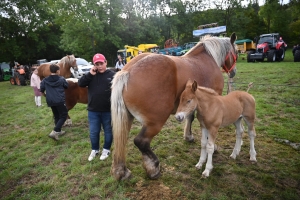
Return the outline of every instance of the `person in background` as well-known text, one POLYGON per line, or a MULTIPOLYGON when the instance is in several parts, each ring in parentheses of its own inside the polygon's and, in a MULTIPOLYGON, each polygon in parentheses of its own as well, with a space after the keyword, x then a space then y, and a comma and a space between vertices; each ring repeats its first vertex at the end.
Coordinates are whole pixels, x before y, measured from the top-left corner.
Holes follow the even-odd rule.
POLYGON ((115 66, 116 70, 117 71, 123 70, 122 69, 125 65, 125 63, 123 59, 119 54, 118 57, 118 61, 117 61, 115 66))
POLYGON ((104 131, 104 141, 102 153, 99 160, 105 160, 110 154, 110 149, 112 144, 113 138, 111 120, 111 104, 110 100, 111 96, 111 83, 114 76, 115 72, 107 69, 107 61, 104 55, 98 53, 94 55, 93 60, 94 65, 86 75, 79 79, 78 84, 81 87, 88 87, 88 103, 87 107, 88 113, 88 118, 90 134, 91 150, 90 156, 88 157, 88 161, 92 161, 99 153, 100 145, 100 138, 101 126, 104 131))
POLYGON ((140 49, 138 52, 138 56, 139 55, 143 53, 140 49))
POLYGON ((68 111, 66 107, 65 98, 65 92, 64 90, 68 88, 68 83, 65 79, 64 77, 59 76, 60 74, 60 68, 58 65, 52 64, 51 66, 50 64, 50 69, 51 75, 45 78, 41 81, 40 87, 40 91, 45 97, 46 95, 46 101, 49 107, 51 107, 54 118, 55 125, 54 129, 49 135, 49 137, 56 141, 59 140, 59 136, 62 136, 66 132, 61 130, 62 127, 67 118, 68 114, 68 111), (45 90, 48 93, 45 95, 45 90))
POLYGON ((294 57, 296 50, 300 50, 300 48, 299 44, 298 44, 294 46, 292 52, 294 57))
POLYGON ((35 103, 37 107, 38 107, 42 106, 41 101, 41 93, 39 89, 40 89, 40 85, 41 81, 39 76, 38 75, 37 76, 38 72, 37 68, 34 68, 31 78, 30 85, 33 89, 35 97, 35 103))

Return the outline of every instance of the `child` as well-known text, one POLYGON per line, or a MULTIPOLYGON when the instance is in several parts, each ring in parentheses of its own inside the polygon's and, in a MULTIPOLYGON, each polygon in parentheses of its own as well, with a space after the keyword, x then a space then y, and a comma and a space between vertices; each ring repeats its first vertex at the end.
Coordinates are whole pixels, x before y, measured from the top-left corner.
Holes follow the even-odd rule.
POLYGON ((57 141, 61 135, 65 134, 65 131, 62 131, 61 128, 66 120, 68 115, 68 111, 66 107, 65 100, 65 94, 64 90, 68 88, 68 84, 67 82, 63 77, 59 76, 60 72, 60 69, 58 65, 52 64, 51 66, 50 64, 50 69, 51 75, 42 80, 41 84, 40 85, 40 92, 42 92, 46 97, 46 101, 49 107, 51 107, 54 117, 55 125, 54 129, 49 135, 49 137, 57 141), (44 93, 46 89, 46 96, 44 93))
POLYGON ((41 101, 41 93, 39 89, 40 89, 40 82, 41 84, 40 77, 37 75, 38 73, 37 67, 36 69, 35 67, 33 73, 31 77, 30 86, 33 88, 35 97, 35 103, 37 107, 38 107, 42 106, 41 101))

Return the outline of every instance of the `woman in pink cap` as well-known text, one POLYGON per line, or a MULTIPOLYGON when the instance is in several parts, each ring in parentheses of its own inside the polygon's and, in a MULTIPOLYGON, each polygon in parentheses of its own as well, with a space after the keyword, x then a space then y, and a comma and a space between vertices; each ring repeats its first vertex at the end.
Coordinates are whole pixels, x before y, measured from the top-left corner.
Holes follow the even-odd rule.
POLYGON ((107 69, 107 62, 105 56, 98 53, 94 55, 93 60, 94 65, 91 69, 86 75, 79 79, 78 84, 81 87, 88 87, 88 105, 87 105, 90 136, 91 146, 92 150, 88 160, 91 161, 99 154, 100 147, 99 145, 101 126, 104 131, 104 143, 102 153, 99 160, 105 160, 109 156, 110 152, 111 145, 113 140, 112 128, 111 123, 111 113, 110 109, 111 105, 110 99, 111 95, 111 83, 115 72, 107 69))

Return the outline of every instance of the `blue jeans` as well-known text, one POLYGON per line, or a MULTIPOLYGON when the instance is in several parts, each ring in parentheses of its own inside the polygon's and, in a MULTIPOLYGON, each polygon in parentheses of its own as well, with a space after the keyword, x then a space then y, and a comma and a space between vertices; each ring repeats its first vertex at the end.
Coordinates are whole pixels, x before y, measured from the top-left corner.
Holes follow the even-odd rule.
POLYGON ((103 148, 109 150, 110 150, 113 139, 112 129, 111 120, 111 112, 98 112, 88 111, 88 117, 90 134, 90 138, 92 149, 93 150, 99 150, 100 136, 101 127, 103 128, 104 132, 104 143, 103 148))

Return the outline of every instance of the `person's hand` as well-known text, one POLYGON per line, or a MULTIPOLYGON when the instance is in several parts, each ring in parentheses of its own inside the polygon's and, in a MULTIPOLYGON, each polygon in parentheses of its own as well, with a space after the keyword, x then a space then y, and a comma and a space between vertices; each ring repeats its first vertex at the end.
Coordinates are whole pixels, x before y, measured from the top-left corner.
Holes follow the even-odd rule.
POLYGON ((96 74, 98 70, 96 69, 98 68, 94 66, 90 69, 90 73, 93 75, 97 75, 96 74))

